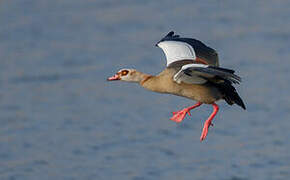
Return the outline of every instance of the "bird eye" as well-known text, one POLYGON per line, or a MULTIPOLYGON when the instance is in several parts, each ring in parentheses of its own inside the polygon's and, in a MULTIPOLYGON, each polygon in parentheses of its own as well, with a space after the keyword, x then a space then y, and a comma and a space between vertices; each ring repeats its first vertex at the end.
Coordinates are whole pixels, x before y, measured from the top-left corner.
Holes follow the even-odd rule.
POLYGON ((128 70, 124 70, 121 72, 122 76, 123 76, 127 75, 129 71, 128 70))

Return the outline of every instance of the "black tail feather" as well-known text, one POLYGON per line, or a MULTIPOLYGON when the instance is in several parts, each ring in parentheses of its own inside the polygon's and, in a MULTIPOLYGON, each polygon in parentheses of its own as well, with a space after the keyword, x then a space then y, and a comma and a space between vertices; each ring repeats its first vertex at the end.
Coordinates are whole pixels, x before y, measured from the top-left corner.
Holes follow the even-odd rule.
POLYGON ((218 89, 224 94, 224 98, 226 102, 230 105, 234 104, 234 103, 238 105, 244 109, 245 110, 246 108, 244 103, 240 96, 238 94, 236 90, 232 85, 232 83, 226 80, 224 81, 226 82, 215 84, 218 89))

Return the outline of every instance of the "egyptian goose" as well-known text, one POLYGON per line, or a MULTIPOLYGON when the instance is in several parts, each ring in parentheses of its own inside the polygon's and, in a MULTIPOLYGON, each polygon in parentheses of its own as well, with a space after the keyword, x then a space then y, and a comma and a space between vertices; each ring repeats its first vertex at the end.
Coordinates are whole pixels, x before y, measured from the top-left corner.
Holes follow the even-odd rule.
POLYGON ((211 104, 213 107, 213 112, 205 122, 200 139, 201 141, 205 139, 207 135, 209 127, 212 125, 212 121, 219 109, 219 106, 214 102, 223 99, 230 105, 236 104, 245 109, 246 108, 242 100, 233 86, 233 84, 238 84, 241 82, 241 78, 235 74, 233 70, 219 67, 218 55, 216 51, 198 40, 189 38, 183 38, 171 31, 155 45, 162 49, 167 59, 167 67, 159 74, 155 76, 136 71, 135 69, 122 69, 113 76, 107 79, 109 81, 118 80, 138 83, 144 88, 155 92, 172 94, 188 98, 198 102, 194 105, 173 113, 171 120, 179 123, 185 118, 186 114, 191 115, 189 111, 203 104, 211 104))

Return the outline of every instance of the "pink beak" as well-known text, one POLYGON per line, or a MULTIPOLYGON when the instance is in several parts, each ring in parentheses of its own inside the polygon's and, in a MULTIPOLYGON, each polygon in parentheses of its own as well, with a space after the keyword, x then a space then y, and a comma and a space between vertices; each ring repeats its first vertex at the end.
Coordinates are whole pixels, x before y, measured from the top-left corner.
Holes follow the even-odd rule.
POLYGON ((120 80, 120 78, 118 74, 116 74, 113 76, 108 78, 107 80, 109 81, 120 80))

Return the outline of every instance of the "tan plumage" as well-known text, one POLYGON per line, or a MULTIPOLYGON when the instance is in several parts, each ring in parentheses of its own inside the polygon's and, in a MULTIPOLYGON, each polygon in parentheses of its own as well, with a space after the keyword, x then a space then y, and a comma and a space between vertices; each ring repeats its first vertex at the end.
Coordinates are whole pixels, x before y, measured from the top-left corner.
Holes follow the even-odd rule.
POLYGON ((239 84, 241 80, 240 76, 235 75, 233 70, 219 67, 218 55, 216 51, 202 43, 201 41, 189 38, 180 38, 179 35, 174 35, 174 32, 170 32, 156 44, 164 51, 167 61, 167 67, 162 72, 155 76, 146 74, 133 69, 123 69, 119 71, 107 80, 118 80, 138 83, 146 89, 154 92, 171 94, 191 99, 197 101, 195 105, 173 113, 173 117, 170 119, 176 122, 181 122, 188 113, 190 116, 190 111, 204 103, 213 105, 214 111, 205 122, 200 141, 204 140, 207 135, 212 120, 220 108, 214 103, 219 100, 223 99, 230 105, 236 104, 245 109, 245 105, 232 84, 239 84))
MULTIPOLYGON (((166 68, 166 69, 156 76, 150 76, 142 81, 140 81, 140 85, 146 89, 156 92, 163 93, 173 94, 179 96, 185 97, 194 100, 204 103, 209 104, 211 104, 218 100, 222 98, 222 94, 219 92, 217 88, 210 84, 201 84, 203 85, 195 84, 188 84, 184 83, 178 84, 177 82, 173 81, 173 77, 174 75, 178 70, 175 68, 166 68)), ((144 74, 139 72, 135 74, 138 75, 142 75, 144 74)))

